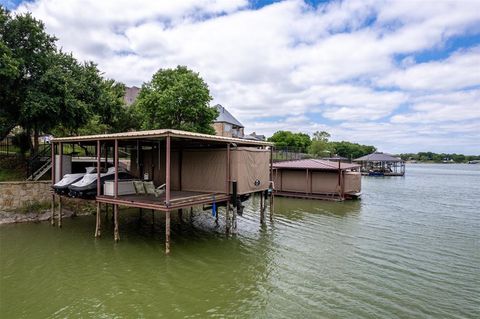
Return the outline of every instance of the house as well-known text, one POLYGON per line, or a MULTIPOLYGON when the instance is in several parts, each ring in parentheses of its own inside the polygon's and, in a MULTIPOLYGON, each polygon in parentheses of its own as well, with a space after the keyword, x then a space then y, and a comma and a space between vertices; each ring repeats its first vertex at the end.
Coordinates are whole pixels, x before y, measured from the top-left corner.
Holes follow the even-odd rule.
POLYGON ((131 86, 133 87, 126 87, 125 89, 125 93, 124 100, 127 106, 129 106, 134 103, 141 89, 135 86, 131 86))
POLYGON ((247 138, 256 140, 265 141, 266 141, 266 136, 264 135, 256 134, 256 132, 254 132, 250 134, 244 137, 247 138))
POLYGON ((216 135, 220 136, 240 138, 244 138, 244 128, 243 124, 238 121, 232 114, 221 105, 217 103, 214 107, 218 110, 219 114, 213 125, 214 129, 215 129, 216 135))

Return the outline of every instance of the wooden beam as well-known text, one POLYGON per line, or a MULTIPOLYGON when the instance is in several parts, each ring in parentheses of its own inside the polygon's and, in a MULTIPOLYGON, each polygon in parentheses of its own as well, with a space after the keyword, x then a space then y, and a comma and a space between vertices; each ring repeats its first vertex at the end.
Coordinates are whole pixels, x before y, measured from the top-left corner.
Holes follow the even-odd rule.
MULTIPOLYGON (((225 214, 225 218, 226 232, 227 237, 230 233, 230 211, 229 209, 230 203, 228 200, 227 203, 225 214)), ((218 215, 218 212, 217 213, 218 215)))
MULTIPOLYGON (((52 143, 51 146, 51 169, 52 187, 55 183, 55 143, 52 143)), ((54 226, 55 224, 55 192, 52 192, 51 214, 51 225, 54 226)))
POLYGON ((117 242, 120 240, 119 232, 119 228, 118 211, 118 205, 116 204, 114 204, 114 241, 117 242))
POLYGON ((227 143, 226 161, 226 194, 230 194, 230 142, 228 145, 227 143))
POLYGON ((97 140, 97 196, 101 195, 101 187, 100 183, 101 175, 100 177, 101 163, 101 149, 100 140, 97 140))
POLYGON ((96 209, 97 209, 96 214, 96 226, 94 238, 95 237, 97 238, 101 236, 101 206, 100 202, 97 202, 96 205, 97 206, 96 209))
POLYGON ((165 253, 168 255, 170 252, 170 211, 168 211, 166 212, 165 233, 165 237, 166 235, 165 242, 165 253))
POLYGON ((60 157, 59 168, 59 176, 58 180, 61 180, 63 177, 63 143, 59 143, 59 153, 60 157))
POLYGON ((58 227, 61 228, 62 226, 62 217, 63 211, 62 200, 62 196, 59 196, 59 205, 58 222, 58 227))
POLYGON ((170 193, 171 187, 170 182, 171 184, 171 162, 170 164, 171 158, 171 139, 170 135, 167 135, 166 140, 166 190, 165 195, 166 193, 165 203, 168 208, 170 205, 171 194, 170 193))
POLYGON ((119 164, 118 157, 118 139, 115 139, 114 150, 114 165, 115 169, 114 178, 114 194, 115 198, 118 198, 118 168, 119 164))

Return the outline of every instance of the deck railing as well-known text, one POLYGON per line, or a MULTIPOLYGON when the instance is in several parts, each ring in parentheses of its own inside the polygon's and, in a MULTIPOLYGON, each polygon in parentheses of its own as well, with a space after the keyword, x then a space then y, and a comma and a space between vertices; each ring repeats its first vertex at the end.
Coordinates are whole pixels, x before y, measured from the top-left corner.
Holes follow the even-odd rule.
POLYGON ((291 147, 288 147, 284 148, 275 148, 273 152, 273 160, 274 162, 287 161, 304 159, 313 157, 309 154, 305 153, 303 149, 291 147))

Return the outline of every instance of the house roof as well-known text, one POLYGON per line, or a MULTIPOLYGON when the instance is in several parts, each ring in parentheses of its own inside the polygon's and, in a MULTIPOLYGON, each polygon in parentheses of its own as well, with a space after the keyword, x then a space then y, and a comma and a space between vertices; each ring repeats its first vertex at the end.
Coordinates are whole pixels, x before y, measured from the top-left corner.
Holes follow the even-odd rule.
POLYGON ((104 134, 80 136, 65 137, 52 139, 52 142, 80 142, 85 141, 108 140, 113 140, 117 139, 122 140, 148 138, 157 138, 169 136, 173 137, 191 139, 232 143, 239 145, 272 146, 272 143, 255 140, 247 140, 239 138, 235 138, 213 135, 170 129, 159 129, 156 130, 124 132, 120 133, 104 134))
MULTIPOLYGON (((301 160, 295 160, 291 161, 277 162, 273 164, 273 168, 282 169, 301 169, 324 170, 339 170, 339 162, 335 162, 316 159, 303 159, 301 160)), ((340 169, 343 170, 351 169, 361 167, 358 164, 340 163, 340 169)))
POLYGON ((219 114, 217 118, 214 122, 221 122, 228 123, 233 125, 238 126, 243 128, 244 126, 227 110, 222 105, 218 104, 214 106, 218 109, 219 114))
POLYGON ((399 158, 393 156, 387 153, 379 152, 375 152, 370 154, 353 160, 353 161, 360 162, 364 161, 381 162, 402 162, 403 160, 399 158))

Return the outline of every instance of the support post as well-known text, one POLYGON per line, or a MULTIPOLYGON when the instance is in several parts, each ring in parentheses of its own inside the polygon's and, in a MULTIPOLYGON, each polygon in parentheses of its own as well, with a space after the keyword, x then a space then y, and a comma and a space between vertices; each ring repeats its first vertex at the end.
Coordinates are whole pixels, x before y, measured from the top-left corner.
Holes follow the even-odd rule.
POLYGON ((274 192, 272 191, 270 195, 270 212, 269 216, 270 218, 270 222, 273 222, 274 206, 274 192))
POLYGON ((97 140, 97 195, 98 197, 101 193, 101 186, 100 181, 101 179, 100 174, 101 166, 100 168, 101 162, 101 149, 100 140, 97 140))
POLYGON ((179 222, 182 223, 183 223, 183 209, 178 209, 178 214, 179 222))
POLYGON ((114 241, 117 242, 120 240, 119 231, 118 211, 118 205, 116 204, 114 204, 114 241))
MULTIPOLYGON (((270 213, 269 211, 270 222, 273 222, 273 216, 274 210, 273 212, 274 206, 274 192, 273 173, 273 146, 270 146, 270 179, 271 183, 270 204, 270 213)), ((275 172, 276 176, 275 174, 276 178, 277 176, 278 171, 275 172)), ((278 178, 275 179, 278 181, 278 178)))
POLYGON ((230 233, 230 211, 229 209, 230 201, 227 201, 227 207, 225 215, 226 234, 228 236, 230 233))
POLYGON ((189 221, 191 225, 193 222, 193 207, 190 207, 189 221))
POLYGON ((96 220, 96 224, 95 237, 97 238, 101 236, 101 206, 100 202, 95 203, 97 204, 96 220))
MULTIPOLYGON (((235 234, 236 234, 237 226, 237 214, 236 212, 232 210, 232 233, 235 234)), ((229 201, 227 204, 227 209, 230 210, 231 210, 231 207, 229 201)))
POLYGON ((63 197, 59 196, 59 205, 58 222, 58 227, 61 228, 62 226, 62 219, 63 209, 62 202, 62 198, 63 197))
POLYGON ((171 194, 170 193, 170 180, 171 166, 170 162, 171 144, 171 139, 170 135, 167 135, 166 140, 166 190, 165 195, 166 193, 165 202, 166 206, 169 207, 170 205, 171 194))
POLYGON ((260 194, 260 223, 263 225, 265 223, 265 219, 264 212, 265 212, 264 208, 264 204, 265 200, 264 199, 264 195, 262 191, 260 194))
POLYGON ((309 192, 309 170, 307 167, 306 172, 306 179, 305 192, 307 196, 309 192))
POLYGON ((166 235, 165 242, 165 253, 168 255, 170 252, 170 211, 167 211, 166 213, 166 217, 165 228, 166 226, 165 233, 165 237, 166 235))
POLYGON ((226 164, 226 194, 229 195, 230 195, 230 143, 227 144, 226 164))
MULTIPOLYGON (((51 169, 52 187, 55 183, 55 144, 54 142, 51 146, 51 169)), ((51 225, 55 227, 55 192, 52 192, 51 214, 51 225)))
POLYGON ((55 226, 55 196, 56 198, 55 194, 52 194, 51 211, 51 225, 54 226, 55 226))
POLYGON ((60 157, 59 168, 59 176, 58 180, 61 180, 63 177, 63 144, 61 141, 59 144, 59 153, 60 157))
MULTIPOLYGON (((101 151, 100 140, 97 140, 96 151, 97 149, 97 196, 101 195, 100 190, 101 192, 100 187, 101 187, 100 182, 101 176, 100 178, 101 151)), ((100 202, 97 201, 96 227, 95 232, 95 236, 96 238, 100 237, 101 233, 101 206, 100 202)))
POLYGON ((114 150, 114 165, 115 169, 114 178, 114 194, 115 198, 118 198, 118 161, 118 139, 115 139, 114 150))

